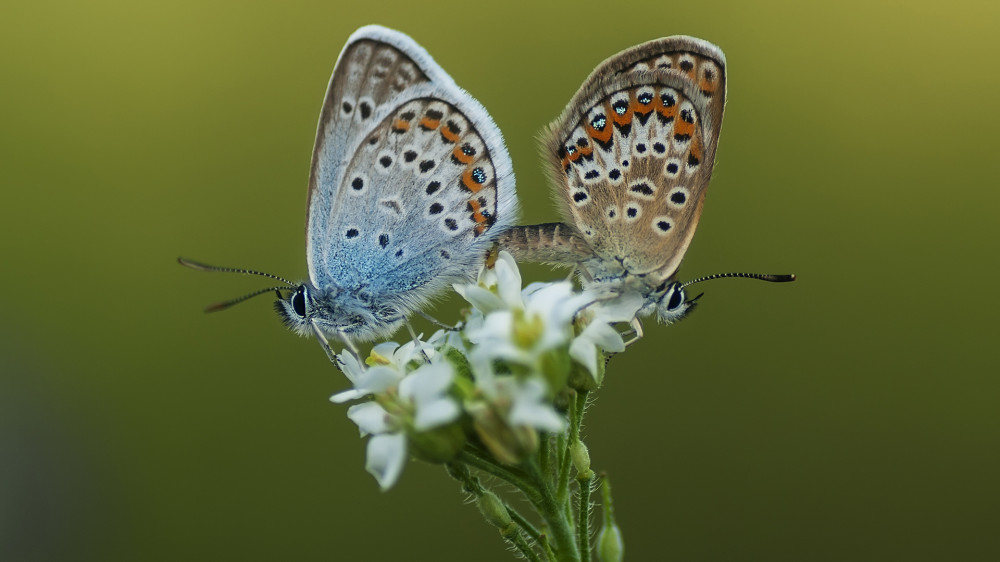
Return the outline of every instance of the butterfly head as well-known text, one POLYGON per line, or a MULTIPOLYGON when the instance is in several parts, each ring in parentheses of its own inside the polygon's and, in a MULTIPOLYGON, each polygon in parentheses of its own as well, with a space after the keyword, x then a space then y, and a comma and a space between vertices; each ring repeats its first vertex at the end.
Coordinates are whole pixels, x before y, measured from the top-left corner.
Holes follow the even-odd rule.
POLYGON ((275 309, 287 327, 298 334, 304 336, 312 333, 311 321, 316 315, 317 308, 312 301, 312 288, 307 284, 301 284, 286 297, 277 291, 278 299, 275 303, 275 309))
POLYGON ((342 338, 346 337, 355 341, 367 341, 390 334, 403 324, 404 317, 396 308, 375 302, 372 293, 363 288, 349 291, 333 286, 318 288, 308 283, 304 283, 293 289, 289 288, 288 296, 279 295, 274 307, 288 328, 302 336, 314 335, 316 330, 342 338))
POLYGON ((695 306, 700 294, 689 300, 683 284, 676 281, 666 280, 649 296, 647 307, 651 308, 655 304, 655 312, 660 322, 664 324, 671 324, 684 318, 695 306))
POLYGON ((657 316, 661 323, 668 324, 676 322, 683 318, 693 309, 704 292, 690 299, 687 298, 686 287, 696 283, 721 278, 748 278, 771 282, 790 282, 796 279, 795 274, 766 274, 744 273, 722 273, 696 279, 683 283, 669 280, 665 281, 651 293, 646 306, 641 312, 652 313, 651 309, 654 302, 657 316))

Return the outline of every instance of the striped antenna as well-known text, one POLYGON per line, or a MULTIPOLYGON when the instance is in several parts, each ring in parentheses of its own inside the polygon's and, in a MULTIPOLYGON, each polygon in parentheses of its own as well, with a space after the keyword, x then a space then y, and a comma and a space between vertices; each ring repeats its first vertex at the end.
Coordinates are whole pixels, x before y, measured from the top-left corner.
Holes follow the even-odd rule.
POLYGON ((240 268, 236 268, 213 266, 179 257, 177 262, 182 265, 200 271, 233 273, 262 276, 277 280, 283 282, 293 288, 299 286, 279 276, 258 271, 240 268))
POLYGON ((723 273, 710 275, 686 282, 681 285, 682 288, 694 284, 709 280, 724 278, 746 278, 778 283, 783 282, 791 282, 796 280, 795 274, 766 274, 744 273, 723 273))
POLYGON ((223 310, 254 297, 273 291, 277 293, 279 299, 282 298, 280 292, 282 290, 294 289, 299 286, 279 276, 258 271, 240 268, 235 268, 215 266, 205 264, 183 258, 178 258, 178 263, 186 267, 200 271, 234 273, 267 277, 285 283, 288 287, 280 286, 272 287, 261 289, 240 297, 230 300, 210 305, 205 308, 205 312, 214 312, 223 310))

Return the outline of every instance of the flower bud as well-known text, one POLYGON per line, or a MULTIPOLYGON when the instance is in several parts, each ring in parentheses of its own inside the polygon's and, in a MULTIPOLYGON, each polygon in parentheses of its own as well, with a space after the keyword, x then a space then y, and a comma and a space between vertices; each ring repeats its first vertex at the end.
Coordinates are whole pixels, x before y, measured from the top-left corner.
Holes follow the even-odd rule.
POLYGON ((499 498, 493 493, 487 490, 478 499, 478 508, 488 523, 500 529, 506 529, 512 522, 511 518, 507 509, 499 498))
POLYGON ((473 425, 476 432, 483 444, 500 463, 510 465, 517 464, 529 455, 534 453, 539 445, 539 439, 537 433, 533 428, 525 426, 511 426, 494 411, 486 405, 467 406, 467 410, 473 418, 473 425))
POLYGON ((602 352, 595 350, 597 357, 596 363, 597 367, 596 373, 592 373, 585 367, 578 363, 574 362, 567 381, 567 385, 575 390, 582 391, 593 391, 598 389, 601 385, 604 377, 606 361, 602 352))
POLYGON ((612 522, 610 526, 603 526, 599 534, 597 549, 598 560, 601 562, 619 562, 623 561, 624 545, 620 528, 612 522))
POLYGON ((590 469, 591 462, 588 449, 582 441, 578 440, 569 446, 569 450, 572 462, 577 471, 577 475, 588 478, 594 474, 590 469))
POLYGON ((602 500, 603 524, 598 536, 597 553, 599 562, 619 562, 623 561, 624 547, 623 536, 620 528, 615 521, 611 492, 610 480, 606 476, 602 483, 602 500))

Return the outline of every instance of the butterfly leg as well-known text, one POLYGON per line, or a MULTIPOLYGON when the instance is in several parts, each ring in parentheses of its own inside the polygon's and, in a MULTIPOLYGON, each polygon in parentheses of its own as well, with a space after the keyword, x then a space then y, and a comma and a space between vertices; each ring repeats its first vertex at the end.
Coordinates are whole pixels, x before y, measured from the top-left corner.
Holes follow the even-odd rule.
POLYGON ((636 342, 644 336, 642 328, 641 322, 637 316, 632 319, 630 323, 632 330, 626 332, 621 335, 635 334, 633 338, 625 342, 624 345, 627 347, 636 342))
MULTIPOLYGON (((329 359, 334 365, 338 365, 336 354, 332 349, 325 335, 315 324, 312 324, 313 331, 329 359)), ((341 335, 338 339, 340 339, 347 349, 360 363, 361 359, 357 348, 351 343, 349 339, 341 335)))
POLYGON ((417 313, 424 318, 433 324, 448 331, 455 331, 459 330, 459 325, 452 326, 445 324, 433 317, 423 312, 418 310, 417 313))
POLYGON ((424 348, 424 344, 420 341, 416 333, 408 319, 406 319, 405 324, 410 334, 415 346, 420 350, 423 357, 426 362, 430 363, 431 361, 424 348))

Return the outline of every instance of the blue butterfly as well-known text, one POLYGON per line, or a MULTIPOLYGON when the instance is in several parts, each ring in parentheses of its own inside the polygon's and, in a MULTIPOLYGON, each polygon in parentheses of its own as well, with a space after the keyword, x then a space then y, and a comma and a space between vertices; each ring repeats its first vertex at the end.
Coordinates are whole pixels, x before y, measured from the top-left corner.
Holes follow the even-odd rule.
POLYGON ((417 43, 402 33, 379 26, 365 26, 351 35, 338 59, 323 103, 312 160, 308 193, 306 253, 310 281, 298 285, 260 272, 212 267, 182 259, 181 263, 197 269, 224 270, 265 275, 288 283, 289 287, 270 288, 215 307, 222 308, 270 290, 290 290, 274 305, 288 327, 302 335, 314 334, 330 354, 327 336, 335 337, 353 350, 353 344, 388 336, 453 283, 471 278, 499 233, 517 221, 517 202, 512 164, 500 131, 484 108, 455 82, 417 43))

